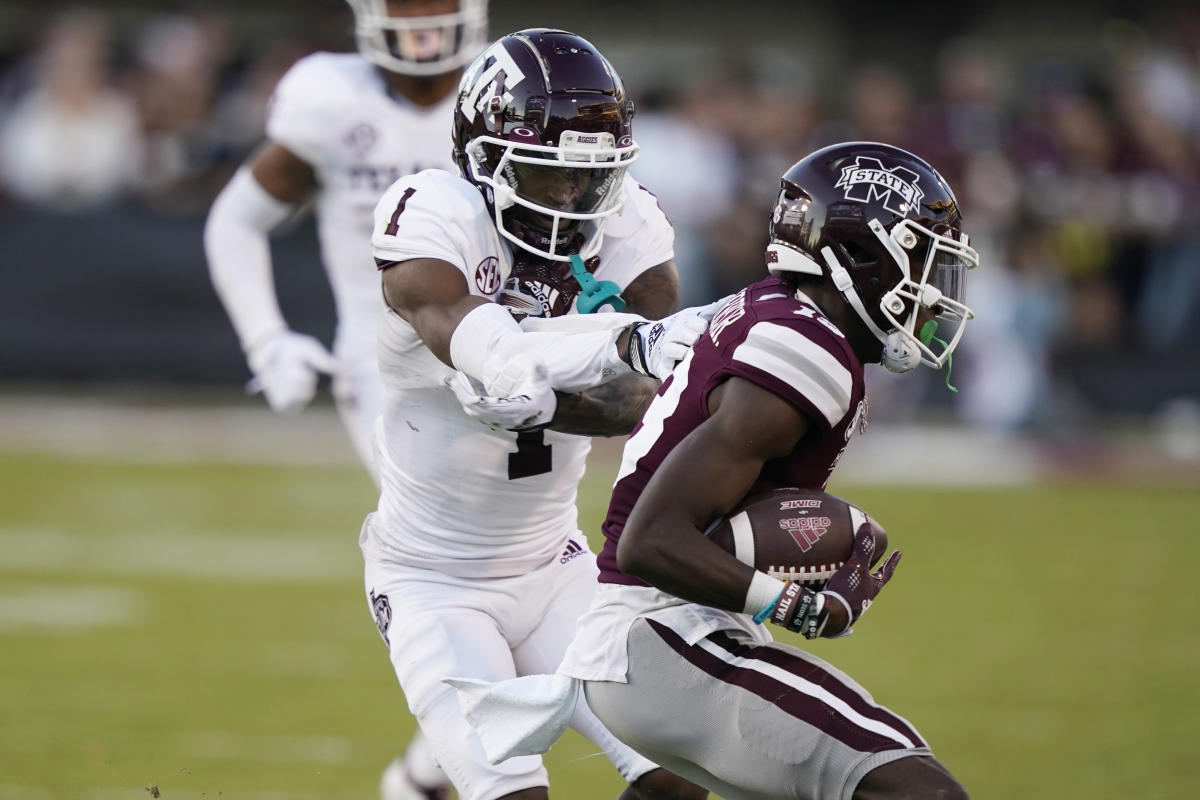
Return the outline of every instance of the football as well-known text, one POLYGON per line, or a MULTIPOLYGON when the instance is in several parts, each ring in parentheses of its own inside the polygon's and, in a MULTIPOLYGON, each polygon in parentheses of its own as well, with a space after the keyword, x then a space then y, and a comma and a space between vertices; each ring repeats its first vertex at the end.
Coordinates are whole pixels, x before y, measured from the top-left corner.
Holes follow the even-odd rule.
POLYGON ((883 555, 887 547, 887 534, 879 524, 862 510, 840 498, 821 491, 785 488, 753 495, 725 517, 716 521, 706 532, 710 539, 742 562, 781 580, 798 581, 814 589, 823 587, 852 552, 854 534, 864 521, 870 523, 875 539, 875 561, 883 555))

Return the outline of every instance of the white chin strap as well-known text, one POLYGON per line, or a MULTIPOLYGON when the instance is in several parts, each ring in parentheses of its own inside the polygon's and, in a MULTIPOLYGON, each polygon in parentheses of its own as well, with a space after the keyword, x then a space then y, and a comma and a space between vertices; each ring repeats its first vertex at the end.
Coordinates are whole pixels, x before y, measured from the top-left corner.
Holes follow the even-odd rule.
POLYGON ((842 295, 873 334, 883 345, 881 364, 888 370, 895 373, 902 373, 910 371, 920 365, 922 356, 914 337, 897 328, 889 332, 883 331, 869 315, 854 287, 853 282, 847 270, 840 264, 831 248, 827 246, 821 249, 821 254, 828 268, 835 287, 842 295))

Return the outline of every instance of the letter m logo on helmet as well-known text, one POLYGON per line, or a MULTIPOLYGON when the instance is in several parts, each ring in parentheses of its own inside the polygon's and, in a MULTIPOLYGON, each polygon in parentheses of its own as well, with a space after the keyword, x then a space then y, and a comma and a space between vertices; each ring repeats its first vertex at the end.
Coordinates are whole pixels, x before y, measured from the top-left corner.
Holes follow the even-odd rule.
POLYGON ((919 174, 902 166, 886 169, 878 158, 858 156, 853 165, 844 166, 836 186, 844 189, 846 199, 866 203, 877 198, 883 207, 901 217, 914 216, 924 192, 917 184, 919 174))

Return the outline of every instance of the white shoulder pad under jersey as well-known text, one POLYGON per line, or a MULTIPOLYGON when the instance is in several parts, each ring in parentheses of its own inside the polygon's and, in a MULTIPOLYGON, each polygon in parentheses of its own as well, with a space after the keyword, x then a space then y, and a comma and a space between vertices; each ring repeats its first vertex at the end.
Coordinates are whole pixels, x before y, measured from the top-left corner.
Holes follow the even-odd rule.
POLYGON ((385 93, 382 81, 370 62, 355 53, 336 53, 318 52, 298 60, 283 76, 276 87, 269 106, 266 130, 268 138, 286 147, 308 163, 316 165, 328 162, 335 153, 346 148, 344 141, 346 120, 360 114, 366 100, 375 103, 385 93))
POLYGON ((479 189, 459 176, 442 170, 431 169, 400 179, 385 192, 376 207, 372 240, 372 250, 377 262, 429 258, 439 259, 453 264, 463 273, 472 294, 493 298, 499 290, 508 266, 501 263, 500 240, 479 189))

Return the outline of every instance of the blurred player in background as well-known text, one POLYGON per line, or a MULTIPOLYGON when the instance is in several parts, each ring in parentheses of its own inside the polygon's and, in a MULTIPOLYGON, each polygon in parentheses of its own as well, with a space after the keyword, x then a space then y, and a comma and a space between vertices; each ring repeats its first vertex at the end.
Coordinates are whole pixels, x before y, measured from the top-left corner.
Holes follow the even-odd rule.
MULTIPOLYGON (((704 328, 704 309, 689 309, 653 323, 674 309, 679 293, 671 227, 653 196, 626 174, 638 151, 632 137, 633 107, 612 67, 590 42, 564 31, 535 29, 502 37, 465 72, 454 117, 455 173, 430 169, 397 181, 378 203, 373 242, 388 308, 379 332, 385 407, 377 433, 382 489, 378 510, 366 518, 361 535, 367 597, 402 688, 438 759, 464 800, 545 800, 549 781, 540 757, 530 756, 491 766, 444 678, 463 674, 489 680, 555 670, 595 589, 596 564, 577 523, 576 495, 590 445, 587 436, 629 433, 663 377, 704 328)), ((657 767, 614 738, 581 702, 568 722, 602 748, 630 784, 621 798, 704 798, 707 792, 657 767)))
POLYGON ((232 321, 254 377, 254 384, 275 411, 297 412, 313 399, 319 373, 331 373, 337 407, 357 452, 375 476, 369 433, 379 410, 378 369, 375 356, 376 325, 382 310, 378 275, 369 257, 373 210, 381 194, 399 177, 433 167, 453 168, 448 133, 461 69, 485 47, 487 3, 478 0, 352 0, 359 53, 316 53, 299 60, 281 80, 274 93, 266 127, 267 141, 235 175, 213 204, 205 231, 205 246, 214 285, 232 321), (314 338, 288 329, 275 297, 268 243, 269 232, 310 199, 314 203, 323 260, 333 291, 339 321, 332 355, 314 338))
POLYGON ((827 147, 798 162, 784 175, 771 220, 767 262, 771 276, 747 287, 717 313, 707 331, 662 387, 625 449, 606 520, 598 592, 558 673, 499 685, 458 684, 493 757, 545 750, 561 731, 561 715, 581 694, 614 734, 646 756, 730 800, 777 798, 965 798, 966 794, 909 723, 876 703, 852 678, 798 648, 775 643, 760 624, 764 619, 810 638, 844 636, 891 577, 900 556, 897 551, 874 573, 874 540, 867 526, 857 531, 853 554, 821 591, 778 580, 737 560, 702 535, 707 526, 753 494, 780 487, 824 488, 854 430, 867 424, 862 365, 877 362, 896 372, 947 364, 972 313, 963 303, 965 270, 976 265, 952 191, 930 165, 898 147, 860 142, 827 147), (939 321, 952 323, 946 342, 936 338, 939 321))
MULTIPOLYGON (((312 400, 320 373, 330 373, 338 411, 356 450, 377 483, 378 473, 371 445, 371 430, 380 410, 380 387, 375 348, 377 323, 383 309, 377 272, 370 256, 372 214, 381 194, 399 177, 433 167, 452 167, 448 134, 461 70, 486 46, 487 0, 351 0, 359 53, 315 53, 296 62, 275 89, 266 126, 267 141, 236 174, 214 202, 205 229, 205 248, 213 283, 231 319, 254 377, 252 385, 277 412, 296 413, 312 400), (323 260, 333 292, 338 318, 332 355, 314 337, 289 330, 275 295, 267 234, 310 199, 314 204, 323 260)), ((418 735, 406 754, 384 772, 384 793, 388 800, 442 796, 445 780, 418 735)))

